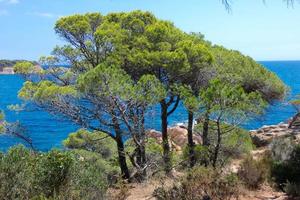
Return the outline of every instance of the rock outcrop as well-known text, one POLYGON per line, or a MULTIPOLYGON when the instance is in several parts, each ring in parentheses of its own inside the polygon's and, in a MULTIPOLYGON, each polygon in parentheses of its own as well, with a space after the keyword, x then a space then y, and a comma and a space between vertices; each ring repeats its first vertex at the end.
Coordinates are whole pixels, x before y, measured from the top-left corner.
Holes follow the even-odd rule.
MULTIPOLYGON (((187 136, 188 132, 186 127, 182 126, 174 126, 176 127, 172 127, 168 128, 169 145, 170 145, 172 151, 174 151, 181 152, 188 142, 187 136)), ((154 130, 150 130, 147 132, 147 136, 151 138, 154 138, 157 142, 161 144, 162 142, 162 137, 161 132, 154 130)), ((202 139, 201 136, 193 134, 195 135, 193 137, 195 144, 200 144, 202 143, 202 139)))
POLYGON ((277 125, 264 126, 257 130, 254 130, 250 131, 250 134, 254 144, 258 147, 261 147, 269 145, 271 143, 273 139, 277 138, 292 137, 296 140, 300 142, 300 128, 298 127, 289 128, 289 124, 285 123, 282 122, 277 125))

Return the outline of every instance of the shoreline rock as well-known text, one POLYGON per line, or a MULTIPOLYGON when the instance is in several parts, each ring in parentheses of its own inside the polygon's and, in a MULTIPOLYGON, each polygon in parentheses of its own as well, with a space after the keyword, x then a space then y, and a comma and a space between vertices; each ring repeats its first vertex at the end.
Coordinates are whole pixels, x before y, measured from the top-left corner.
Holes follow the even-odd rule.
POLYGON ((13 68, 14 67, 5 67, 1 70, 3 71, 0 71, 0 75, 11 75, 15 74, 13 68))
POLYGON ((254 144, 258 147, 262 147, 267 146, 276 138, 278 138, 293 137, 295 140, 300 142, 300 129, 299 127, 289 128, 289 124, 281 122, 282 123, 280 123, 276 125, 265 125, 258 129, 249 131, 251 137, 254 144))

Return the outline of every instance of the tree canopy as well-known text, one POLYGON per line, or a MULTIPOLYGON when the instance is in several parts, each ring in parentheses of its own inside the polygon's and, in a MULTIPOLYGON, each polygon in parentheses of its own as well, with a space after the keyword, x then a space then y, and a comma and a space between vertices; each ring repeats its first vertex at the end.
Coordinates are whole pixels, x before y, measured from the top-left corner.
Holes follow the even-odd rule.
MULTIPOLYGON (((189 110, 197 113, 200 101, 206 99, 200 95, 202 90, 206 88, 211 84, 210 80, 216 77, 221 81, 217 86, 229 85, 233 88, 224 97, 235 100, 245 97, 241 103, 253 97, 253 93, 257 94, 256 99, 262 97, 269 102, 283 97, 285 93, 285 86, 277 76, 264 68, 252 59, 241 54, 241 53, 216 46, 205 40, 201 34, 194 33, 188 34, 175 27, 173 23, 158 19, 149 12, 134 11, 130 12, 111 13, 104 16, 99 13, 80 14, 60 18, 55 25, 55 30, 59 37, 65 40, 66 45, 55 47, 51 57, 42 57, 40 63, 48 67, 36 70, 29 64, 24 62, 16 65, 14 69, 27 80, 19 93, 19 97, 26 101, 34 102, 38 106, 50 112, 68 119, 89 130, 105 134, 116 142, 118 153, 119 164, 124 178, 130 178, 126 157, 124 142, 127 138, 132 138, 137 149, 129 156, 132 163, 140 174, 145 174, 145 169, 150 166, 146 159, 145 148, 146 140, 145 119, 153 105, 159 104, 160 108, 163 154, 166 172, 171 170, 171 156, 167 130, 169 117, 177 108, 182 99, 189 110), (61 63, 70 65, 64 68, 61 63)), ((216 106, 212 104, 210 108, 205 109, 210 111, 208 118, 215 110, 216 106)), ((240 109, 246 111, 246 107, 236 106, 240 109)), ((194 121, 192 116, 189 121, 194 121)))

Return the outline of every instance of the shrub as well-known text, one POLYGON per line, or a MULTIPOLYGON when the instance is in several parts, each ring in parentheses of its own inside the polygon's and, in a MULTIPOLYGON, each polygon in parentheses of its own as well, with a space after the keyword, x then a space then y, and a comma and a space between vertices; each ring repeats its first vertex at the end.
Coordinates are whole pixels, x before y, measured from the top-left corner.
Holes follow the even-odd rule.
MULTIPOLYGON (((147 138, 146 140, 145 147, 147 163, 148 165, 147 170, 147 174, 151 175, 154 172, 156 172, 160 170, 157 168, 161 167, 163 170, 164 163, 162 155, 163 150, 161 145, 153 138, 147 138)), ((134 139, 128 139, 125 144, 126 146, 126 152, 132 156, 136 149, 136 146, 133 140, 134 139)), ((174 156, 170 156, 174 159, 175 156, 176 159, 176 155, 174 156)), ((131 163, 129 159, 129 166, 131 166, 131 163)))
POLYGON ((0 197, 5 200, 12 199, 38 199, 42 200, 51 199, 71 199, 75 200, 84 199, 98 199, 105 196, 108 185, 108 173, 114 173, 114 168, 110 166, 100 157, 96 153, 91 155, 90 152, 75 152, 71 151, 67 152, 55 150, 45 153, 35 153, 22 146, 17 146, 12 148, 5 154, 1 154, 0 159, 0 197))
POLYGON ((16 147, 9 149, 7 153, 2 155, 0 161, 0 195, 2 199, 29 199, 26 197, 32 196, 34 193, 33 180, 34 182, 34 171, 32 165, 34 162, 32 152, 28 151, 25 147, 21 146, 16 146, 16 147))
POLYGON ((175 185, 171 189, 166 189, 162 187, 157 188, 154 192, 155 197, 160 200, 201 200, 205 199, 224 200, 228 200, 233 198, 237 198, 239 194, 239 189, 238 185, 239 181, 237 176, 233 174, 223 175, 223 176, 212 168, 198 167, 191 170, 187 175, 180 183, 175 185))
POLYGON ((253 159, 253 157, 249 155, 244 159, 238 172, 238 175, 241 181, 248 187, 252 189, 258 188, 261 184, 269 179, 270 175, 271 165, 271 161, 269 157, 265 156, 262 158, 258 160, 253 159))
POLYGON ((94 182, 94 184, 98 183, 101 188, 103 187, 103 183, 105 188, 106 186, 112 184, 116 183, 116 182, 119 177, 120 171, 118 166, 111 165, 110 162, 108 162, 104 159, 99 156, 100 155, 96 153, 83 150, 75 150, 71 152, 77 157, 75 158, 77 158, 75 163, 71 169, 72 169, 72 174, 79 177, 82 177, 79 183, 84 183, 90 184, 89 181, 94 182), (102 183, 98 182, 102 179, 102 183), (83 177, 86 176, 85 178, 83 177), (95 180, 90 180, 93 179, 95 180))
MULTIPOLYGON (((217 161, 217 166, 222 167, 226 164, 227 164, 230 159, 235 158, 241 157, 242 155, 247 154, 252 150, 253 150, 253 144, 250 136, 248 132, 249 131, 243 130, 245 129, 235 127, 227 124, 222 124, 221 128, 224 130, 229 131, 222 135, 221 147, 219 153, 219 155, 217 161)), ((212 158, 214 157, 213 154, 215 150, 214 146, 215 147, 217 143, 216 123, 212 121, 210 121, 209 126, 209 131, 208 136, 210 145, 206 151, 210 152, 207 156, 205 152, 205 157, 212 158)), ((199 123, 195 128, 196 133, 197 132, 202 132, 203 127, 202 123, 199 123)), ((204 150, 206 149, 201 149, 204 150)))
POLYGON ((300 186, 300 145, 297 145, 288 156, 288 160, 275 160, 272 166, 272 175, 279 188, 285 190, 288 194, 292 195, 299 196, 299 191, 298 193, 300 186))
POLYGON ((36 165, 33 170, 35 170, 35 186, 40 189, 39 193, 43 193, 47 197, 53 196, 55 193, 59 193, 61 187, 66 183, 67 179, 66 179, 70 168, 74 161, 70 153, 66 152, 62 152, 57 150, 53 150, 45 154, 41 154, 35 159, 37 160, 35 164, 36 165))
POLYGON ((284 187, 284 190, 288 195, 298 197, 300 196, 300 184, 298 183, 293 183, 287 182, 284 187))
POLYGON ((272 155, 273 160, 281 162, 281 161, 285 161, 289 159, 292 153, 296 146, 296 145, 292 138, 277 138, 279 139, 274 139, 270 145, 270 147, 272 155))
MULTIPOLYGON (((210 157, 210 153, 208 148, 202 145, 195 145, 194 150, 195 155, 196 163, 200 165, 207 164, 207 161, 208 163, 210 157)), ((186 146, 184 149, 182 156, 184 161, 188 161, 189 159, 189 146, 186 146)))
POLYGON ((227 135, 224 136, 224 142, 223 140, 224 146, 224 150, 225 154, 229 156, 234 158, 239 157, 244 154, 248 154, 252 149, 253 151, 253 145, 252 140, 248 132, 248 131, 245 130, 240 128, 235 128, 234 130, 227 135))
POLYGON ((63 141, 64 146, 70 149, 83 149, 88 151, 95 152, 99 153, 105 159, 110 159, 114 156, 115 156, 117 152, 117 148, 114 140, 103 133, 98 131, 90 132, 88 130, 82 129, 77 130, 79 131, 69 134, 68 138, 63 141))

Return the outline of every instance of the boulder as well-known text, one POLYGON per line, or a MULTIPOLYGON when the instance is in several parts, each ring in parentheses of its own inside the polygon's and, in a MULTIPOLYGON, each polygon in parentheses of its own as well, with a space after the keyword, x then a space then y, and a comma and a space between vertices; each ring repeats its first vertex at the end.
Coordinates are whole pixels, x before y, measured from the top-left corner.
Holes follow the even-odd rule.
POLYGON ((289 125, 287 124, 281 123, 277 126, 280 128, 287 129, 289 125))
MULTIPOLYGON (((169 144, 172 150, 181 152, 188 142, 188 138, 187 136, 188 132, 186 127, 182 126, 174 126, 176 127, 172 127, 168 128, 168 134, 169 144)), ((160 145, 162 142, 162 137, 161 132, 154 130, 151 130, 147 131, 147 136, 151 138, 154 138, 160 145)), ((202 143, 202 139, 200 135, 195 135, 195 133, 193 137, 195 145, 196 144, 200 144, 202 143)))
POLYGON ((263 130, 265 132, 267 132, 271 130, 272 128, 269 126, 264 126, 260 129, 263 130))
POLYGON ((270 144, 274 138, 281 138, 288 137, 294 135, 300 134, 300 129, 292 128, 288 128, 288 124, 282 122, 277 125, 265 126, 264 126, 257 130, 256 131, 254 130, 249 131, 251 137, 254 144, 258 147, 262 147, 266 146, 270 144))

